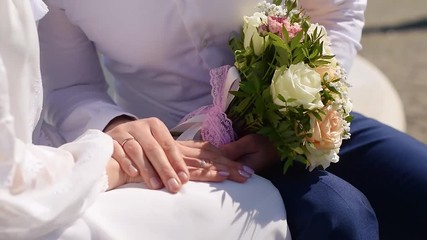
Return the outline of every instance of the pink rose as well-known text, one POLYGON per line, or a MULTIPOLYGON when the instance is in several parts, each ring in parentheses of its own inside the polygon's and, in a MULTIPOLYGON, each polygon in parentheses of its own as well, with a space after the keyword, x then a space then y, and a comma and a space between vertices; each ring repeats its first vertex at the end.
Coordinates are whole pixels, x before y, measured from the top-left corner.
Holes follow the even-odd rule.
POLYGON ((268 27, 269 31, 279 36, 282 36, 283 32, 283 22, 288 20, 285 19, 287 18, 281 18, 272 16, 268 16, 268 27))
POLYGON ((313 143, 315 147, 319 150, 327 150, 336 149, 340 147, 342 142, 343 124, 343 120, 340 115, 336 110, 330 109, 332 110, 328 110, 322 121, 320 121, 313 116, 311 121, 312 129, 312 136, 306 141, 313 143))
POLYGON ((298 23, 296 23, 292 25, 288 22, 287 23, 286 21, 285 26, 288 32, 290 38, 294 38, 302 29, 298 23))
POLYGON ((282 17, 268 16, 268 30, 273 33, 283 38, 283 27, 285 27, 288 33, 290 38, 294 38, 302 29, 298 23, 294 24, 291 24, 286 17, 282 17))

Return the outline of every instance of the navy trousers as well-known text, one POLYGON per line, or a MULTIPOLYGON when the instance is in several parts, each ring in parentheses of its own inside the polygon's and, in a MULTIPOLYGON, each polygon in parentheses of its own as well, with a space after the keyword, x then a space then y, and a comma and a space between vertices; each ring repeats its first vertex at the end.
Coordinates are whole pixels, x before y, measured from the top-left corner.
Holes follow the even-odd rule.
POLYGON ((309 172, 300 164, 295 165, 283 176, 280 166, 276 166, 260 174, 270 180, 279 189, 286 206, 289 225, 292 237, 297 240, 328 239, 350 240, 355 239, 363 240, 378 239, 384 240, 393 239, 427 239, 427 146, 411 137, 372 119, 353 112, 354 119, 351 125, 351 139, 344 141, 340 153, 340 161, 325 170, 317 169, 309 172))

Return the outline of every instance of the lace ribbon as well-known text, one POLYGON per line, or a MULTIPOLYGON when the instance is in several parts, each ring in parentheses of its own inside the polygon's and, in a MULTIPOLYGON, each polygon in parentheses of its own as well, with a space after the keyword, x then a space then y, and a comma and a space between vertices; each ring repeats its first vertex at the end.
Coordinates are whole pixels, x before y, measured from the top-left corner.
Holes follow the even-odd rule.
POLYGON ((236 135, 233 129, 231 120, 227 116, 225 112, 234 97, 229 91, 235 91, 239 89, 240 78, 237 69, 228 65, 225 65, 220 67, 212 69, 210 73, 211 78, 210 83, 212 87, 211 94, 213 98, 213 105, 204 106, 190 113, 183 118, 178 125, 170 130, 173 132, 178 132, 182 133, 176 140, 200 140, 208 141, 217 147, 235 140, 236 135))

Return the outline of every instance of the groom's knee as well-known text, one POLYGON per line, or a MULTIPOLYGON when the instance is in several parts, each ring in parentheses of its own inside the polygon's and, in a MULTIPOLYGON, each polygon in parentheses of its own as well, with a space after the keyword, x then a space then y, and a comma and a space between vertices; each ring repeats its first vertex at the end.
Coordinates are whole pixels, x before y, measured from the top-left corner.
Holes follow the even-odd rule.
POLYGON ((276 186, 282 194, 287 212, 289 225, 293 239, 344 239, 348 240, 353 239, 378 239, 378 225, 375 213, 366 197, 357 189, 343 180, 325 171, 315 170, 312 172, 300 172, 299 176, 291 176, 284 177, 280 180, 273 180, 276 186))

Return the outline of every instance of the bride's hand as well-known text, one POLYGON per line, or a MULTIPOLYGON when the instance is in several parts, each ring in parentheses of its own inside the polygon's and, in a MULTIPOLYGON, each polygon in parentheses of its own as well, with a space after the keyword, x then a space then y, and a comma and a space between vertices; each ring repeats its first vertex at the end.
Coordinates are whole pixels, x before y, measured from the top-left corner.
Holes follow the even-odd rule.
POLYGON ((117 117, 103 130, 114 139, 114 149, 113 158, 117 160, 124 172, 133 177, 140 175, 149 188, 154 189, 159 189, 166 185, 167 190, 174 193, 178 192, 184 183, 189 182, 189 171, 177 145, 163 122, 156 118, 151 118, 135 120, 124 117, 117 117))
POLYGON ((276 149, 272 143, 265 137, 260 135, 254 134, 251 134, 244 136, 236 141, 225 145, 221 147, 222 150, 227 157, 236 161, 246 164, 252 168, 257 172, 266 168, 270 166, 279 161, 279 157, 276 149))
POLYGON ((118 187, 124 184, 128 183, 132 183, 143 182, 142 176, 138 175, 134 177, 131 177, 122 170, 119 164, 115 159, 111 158, 107 165, 106 170, 107 175, 108 179, 108 187, 107 191, 118 187))
POLYGON ((184 160, 187 164, 190 172, 190 179, 194 181, 222 181, 226 179, 232 180, 238 182, 244 182, 251 177, 254 172, 252 169, 240 162, 233 161, 224 156, 224 152, 208 142, 200 141, 177 141, 179 149, 183 155, 184 160))

